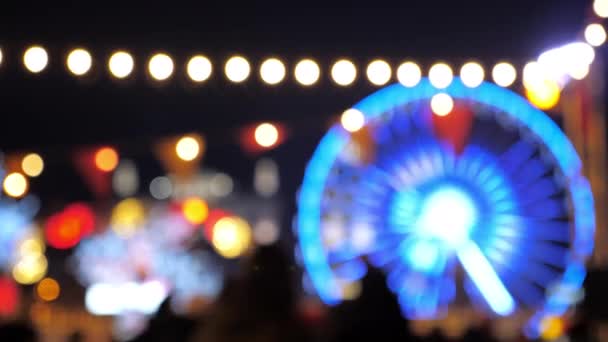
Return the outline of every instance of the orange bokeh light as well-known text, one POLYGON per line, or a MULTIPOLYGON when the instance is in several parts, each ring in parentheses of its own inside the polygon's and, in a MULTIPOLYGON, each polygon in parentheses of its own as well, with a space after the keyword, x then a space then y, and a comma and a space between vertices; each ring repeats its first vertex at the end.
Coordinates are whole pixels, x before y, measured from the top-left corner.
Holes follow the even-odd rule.
POLYGON ((49 245, 57 249, 66 249, 71 248, 78 244, 82 238, 88 236, 93 232, 95 223, 95 217, 93 211, 87 206, 83 204, 72 204, 59 213, 52 216, 48 219, 45 228, 45 236, 49 245))
POLYGON ((95 164, 98 169, 105 172, 110 172, 114 170, 117 166, 119 162, 119 158, 118 154, 114 148, 108 147, 103 147, 98 150, 95 154, 95 164))
POLYGON ((45 301, 52 301, 58 298, 61 290, 59 283, 55 279, 51 278, 43 278, 38 284, 36 288, 37 293, 40 298, 45 301))

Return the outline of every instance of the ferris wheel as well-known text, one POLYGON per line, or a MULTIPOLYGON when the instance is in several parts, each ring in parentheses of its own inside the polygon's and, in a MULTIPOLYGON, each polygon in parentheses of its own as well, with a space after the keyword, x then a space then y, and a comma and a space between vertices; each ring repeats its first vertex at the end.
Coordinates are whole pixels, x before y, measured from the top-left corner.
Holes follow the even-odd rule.
POLYGON ((351 286, 364 276, 370 265, 384 270, 388 287, 396 294, 404 315, 411 319, 429 319, 448 314, 451 307, 470 305, 491 316, 508 316, 521 311, 530 312, 526 333, 537 336, 539 323, 546 316, 563 314, 573 303, 571 295, 581 288, 585 275, 585 261, 592 251, 595 219, 592 194, 588 183, 581 173, 581 162, 570 142, 551 118, 508 89, 486 83, 472 90, 457 79, 445 90, 437 90, 427 79, 411 89, 398 84, 381 89, 351 108, 363 118, 364 125, 353 134, 337 124, 323 137, 307 167, 298 198, 297 231, 302 263, 317 294, 328 305, 340 303, 351 286), (449 100, 450 110, 442 116, 434 114, 430 104, 439 94, 449 100))

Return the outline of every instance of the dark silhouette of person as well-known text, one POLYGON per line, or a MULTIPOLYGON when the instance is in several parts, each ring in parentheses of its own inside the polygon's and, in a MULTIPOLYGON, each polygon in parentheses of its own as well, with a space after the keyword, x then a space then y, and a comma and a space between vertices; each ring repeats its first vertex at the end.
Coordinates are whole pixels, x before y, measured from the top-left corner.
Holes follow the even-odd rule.
POLYGON ((218 342, 239 342, 244 341, 251 342, 262 341, 275 342, 291 341, 296 342, 306 340, 306 333, 301 324, 296 308, 296 296, 289 262, 286 256, 277 246, 259 247, 246 265, 244 278, 229 280, 215 306, 215 311, 211 313, 203 326, 199 328, 191 341, 218 342))
POLYGON ((173 341, 178 342, 183 341, 187 341, 194 327, 194 321, 185 317, 179 316, 173 313, 170 307, 170 298, 167 298, 161 305, 155 316, 151 319, 146 330, 139 336, 131 341, 173 341))
POLYGON ((5 324, 0 324, 0 341, 17 341, 32 342, 37 340, 35 331, 31 325, 25 322, 21 321, 15 321, 5 324))

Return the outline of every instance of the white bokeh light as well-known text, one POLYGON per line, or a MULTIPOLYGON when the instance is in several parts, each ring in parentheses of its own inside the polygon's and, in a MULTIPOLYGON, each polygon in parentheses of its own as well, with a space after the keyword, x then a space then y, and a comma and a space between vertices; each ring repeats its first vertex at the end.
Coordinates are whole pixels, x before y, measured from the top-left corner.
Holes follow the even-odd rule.
POLYGON ((452 82, 453 78, 453 74, 452 70, 448 64, 442 63, 437 63, 430 68, 429 73, 429 81, 435 88, 439 89, 443 89, 448 87, 452 82))
POLYGON ((453 110, 454 104, 453 100, 451 96, 445 93, 440 93, 435 95, 431 98, 431 102, 430 102, 433 113, 439 116, 447 116, 453 110))
POLYGON ((392 75, 392 71, 390 65, 386 61, 382 60, 373 60, 368 66, 366 70, 366 74, 369 81, 376 86, 380 86, 384 85, 389 82, 392 75))
POLYGON ((608 18, 608 0, 594 0, 593 7, 594 11, 596 15, 602 18, 608 18))
POLYGON ((344 129, 351 133, 359 131, 363 127, 365 123, 365 118, 363 113, 356 109, 350 108, 343 112, 340 120, 342 125, 344 129))
POLYGON ((152 197, 158 200, 164 200, 170 198, 173 194, 173 185, 171 181, 168 177, 161 176, 153 179, 150 184, 149 190, 152 197))
POLYGON ((192 57, 189 61, 187 65, 187 73, 191 80, 195 82, 203 82, 207 80, 211 76, 212 72, 212 64, 210 60, 206 57, 201 55, 197 55, 192 57))
POLYGON ((483 82, 485 75, 483 67, 479 63, 473 62, 469 62, 464 64, 460 70, 460 79, 464 85, 470 88, 475 88, 479 86, 483 82))
POLYGON ((118 51, 113 54, 110 58, 108 63, 108 67, 112 75, 117 78, 122 79, 128 77, 132 72, 134 68, 134 60, 132 56, 128 52, 122 51, 118 51))
POLYGON ((231 81, 235 83, 240 83, 246 80, 249 76, 251 71, 251 67, 248 61, 244 57, 240 56, 233 56, 226 62, 224 70, 227 78, 231 81))
POLYGON ((39 46, 32 46, 25 51, 23 58, 23 62, 26 69, 33 73, 37 73, 41 72, 45 69, 48 64, 48 53, 43 47, 39 46))
POLYGON ((331 76, 333 81, 337 84, 341 86, 347 86, 352 84, 355 80, 357 76, 357 70, 355 65, 349 60, 342 59, 333 64, 331 71, 331 76))
POLYGON ((601 46, 605 43, 607 38, 607 34, 604 28, 601 24, 596 23, 592 23, 587 26, 584 32, 585 40, 591 45, 597 47, 601 46))
POLYGON ((283 62, 276 58, 271 58, 264 61, 260 67, 260 76, 264 82, 271 85, 275 85, 279 83, 284 80, 286 74, 286 70, 285 66, 283 62))
POLYGON ((513 65, 509 63, 505 62, 497 63, 492 70, 492 78, 496 84, 502 87, 508 87, 512 85, 515 81, 517 77, 517 72, 513 65))
POLYGON ((320 76, 320 69, 318 65, 314 60, 308 59, 304 59, 297 63, 294 70, 294 74, 297 82, 304 86, 310 86, 314 84, 319 80, 320 76))
POLYGON ((155 80, 162 81, 167 80, 173 73, 174 69, 174 65, 173 61, 169 55, 160 53, 153 56, 149 61, 148 66, 148 70, 150 74, 155 80))
POLYGON ((422 72, 420 68, 416 63, 412 62, 404 62, 398 67, 397 72, 397 79, 403 86, 408 87, 413 87, 419 84, 422 76, 422 72))
POLYGON ((275 220, 268 218, 262 218, 256 222, 253 228, 253 238, 255 242, 259 245, 270 245, 274 243, 278 240, 280 233, 279 226, 275 220))
POLYGON ((71 51, 67 58, 67 62, 66 63, 68 68, 71 73, 77 76, 81 76, 86 74, 91 68, 92 64, 92 58, 90 54, 87 50, 81 49, 76 49, 71 51))

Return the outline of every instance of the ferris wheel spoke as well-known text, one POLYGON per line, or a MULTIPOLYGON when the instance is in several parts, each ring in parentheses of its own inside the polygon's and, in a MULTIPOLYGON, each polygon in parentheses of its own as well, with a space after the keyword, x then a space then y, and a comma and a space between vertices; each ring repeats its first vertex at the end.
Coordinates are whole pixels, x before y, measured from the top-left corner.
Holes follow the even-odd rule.
POLYGON ((475 242, 470 240, 461 246, 457 251, 457 256, 463 267, 487 303, 494 312, 503 316, 511 314, 515 309, 516 303, 497 274, 490 263, 475 242))

